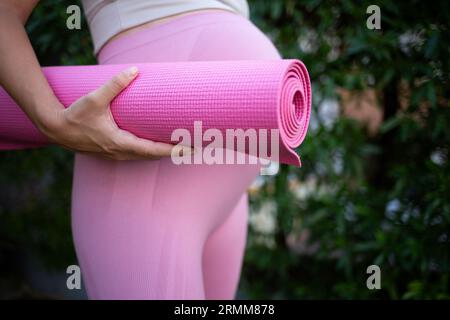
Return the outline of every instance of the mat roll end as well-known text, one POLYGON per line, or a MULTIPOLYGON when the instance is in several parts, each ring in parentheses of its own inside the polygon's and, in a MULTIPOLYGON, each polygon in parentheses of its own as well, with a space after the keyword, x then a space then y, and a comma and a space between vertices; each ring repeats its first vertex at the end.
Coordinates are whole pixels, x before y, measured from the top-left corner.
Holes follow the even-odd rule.
POLYGON ((309 74, 304 64, 298 60, 290 60, 290 65, 285 74, 280 88, 279 95, 280 100, 279 105, 279 113, 278 117, 280 132, 280 138, 283 146, 280 156, 282 162, 296 166, 301 168, 301 159, 294 149, 300 146, 306 136, 310 118, 311 108, 311 87, 309 74))

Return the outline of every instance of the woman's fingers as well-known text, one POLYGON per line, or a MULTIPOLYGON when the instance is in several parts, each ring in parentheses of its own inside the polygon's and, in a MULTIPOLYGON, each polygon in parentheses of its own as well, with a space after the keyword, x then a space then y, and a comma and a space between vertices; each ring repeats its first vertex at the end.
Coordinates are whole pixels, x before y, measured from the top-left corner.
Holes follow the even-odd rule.
POLYGON ((178 146, 144 139, 140 138, 129 132, 118 128, 109 109, 110 102, 135 79, 138 72, 137 67, 132 67, 119 73, 99 88, 78 100, 68 108, 64 110, 64 121, 57 133, 56 142, 79 152, 89 152, 95 154, 100 154, 107 157, 118 160, 145 159, 156 159, 164 157, 185 155, 193 153, 191 148, 178 146))
MULTIPOLYGON (((148 140, 146 139, 140 138, 127 131, 119 129, 116 140, 116 143, 123 152, 127 153, 131 156, 138 158, 148 159, 152 159, 171 156, 174 148, 179 148, 181 147, 170 144, 148 140)), ((182 147, 182 154, 191 153, 191 149, 187 147, 182 147)))
POLYGON ((93 98, 99 100, 101 105, 106 105, 107 107, 109 103, 123 90, 135 79, 138 73, 138 68, 134 66, 125 70, 124 70, 112 78, 110 80, 94 91, 92 93, 93 98))

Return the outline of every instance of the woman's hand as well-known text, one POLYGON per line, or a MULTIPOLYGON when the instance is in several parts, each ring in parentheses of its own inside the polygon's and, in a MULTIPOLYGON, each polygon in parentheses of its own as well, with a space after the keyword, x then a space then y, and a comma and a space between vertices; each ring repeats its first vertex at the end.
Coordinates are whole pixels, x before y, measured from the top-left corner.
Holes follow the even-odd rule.
MULTIPOLYGON (((44 134, 53 142, 74 151, 102 155, 115 160, 150 159, 157 159, 163 157, 170 156, 174 145, 142 139, 127 131, 121 129, 116 125, 110 110, 110 103, 116 96, 134 80, 138 72, 136 66, 121 72, 99 88, 85 96, 79 99, 66 109, 58 108, 56 113, 52 113, 51 117, 47 114, 47 119, 41 119, 39 127, 44 134)), ((190 147, 181 151, 185 154, 190 152, 190 147)))
POLYGON ((174 155, 190 154, 191 149, 173 145, 141 139, 130 133, 119 128, 114 121, 109 107, 111 102, 137 75, 137 69, 124 71, 93 92, 81 98, 68 108, 64 108, 52 91, 42 71, 25 30, 24 25, 39 0, 0 0, 0 84, 15 101, 31 120, 50 141, 75 151, 102 155, 115 159, 154 159, 171 155, 172 148, 174 155))

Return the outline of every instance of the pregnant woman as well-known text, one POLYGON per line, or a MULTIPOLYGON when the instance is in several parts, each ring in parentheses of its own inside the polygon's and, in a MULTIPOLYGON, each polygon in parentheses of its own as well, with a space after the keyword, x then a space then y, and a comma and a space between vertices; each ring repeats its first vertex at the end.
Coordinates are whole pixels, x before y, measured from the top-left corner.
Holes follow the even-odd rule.
MULTIPOLYGON (((88 296, 92 299, 234 299, 238 283, 246 241, 248 208, 246 189, 259 173, 259 166, 247 164, 223 165, 175 165, 169 156, 173 145, 145 140, 117 127, 109 109, 110 102, 138 75, 139 70, 132 67, 122 72, 105 84, 65 109, 55 96, 41 70, 24 28, 25 23, 38 0, 4 0, 0 4, 0 85, 10 94, 36 126, 51 141, 76 152, 72 197, 72 227, 76 251, 88 296)), ((248 19, 248 6, 245 0, 84 0, 83 4, 99 64, 124 64, 183 61, 240 60, 279 59, 279 53, 269 40, 248 19)))

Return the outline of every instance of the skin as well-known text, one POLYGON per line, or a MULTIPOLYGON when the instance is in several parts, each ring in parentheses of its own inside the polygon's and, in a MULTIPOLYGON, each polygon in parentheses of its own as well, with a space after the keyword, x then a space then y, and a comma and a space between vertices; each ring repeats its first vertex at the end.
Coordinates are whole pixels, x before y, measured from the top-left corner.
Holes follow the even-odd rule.
POLYGON ((24 27, 25 23, 39 0, 0 0, 0 58, 0 84, 16 102, 40 131, 52 142, 71 150, 78 152, 102 156, 117 160, 154 159, 170 156, 173 150, 176 155, 191 153, 191 148, 174 149, 173 145, 148 140, 140 138, 127 131, 118 128, 112 116, 110 109, 110 103, 116 96, 134 80, 138 73, 137 67, 133 67, 123 71, 94 91, 82 97, 67 108, 60 103, 54 94, 42 72, 36 56, 24 27))

